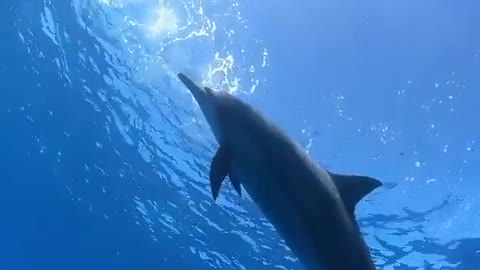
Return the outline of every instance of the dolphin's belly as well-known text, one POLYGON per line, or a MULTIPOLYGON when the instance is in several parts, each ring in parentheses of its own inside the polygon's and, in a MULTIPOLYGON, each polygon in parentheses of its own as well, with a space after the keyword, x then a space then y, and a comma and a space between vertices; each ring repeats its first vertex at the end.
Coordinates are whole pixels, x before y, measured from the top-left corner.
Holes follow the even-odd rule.
POLYGON ((315 247, 315 243, 309 230, 306 226, 306 223, 299 214, 290 196, 278 184, 278 179, 271 175, 269 171, 263 169, 259 166, 251 166, 234 162, 232 166, 232 174, 240 178, 242 185, 260 209, 289 247, 308 269, 323 269, 320 261, 320 257, 315 247))

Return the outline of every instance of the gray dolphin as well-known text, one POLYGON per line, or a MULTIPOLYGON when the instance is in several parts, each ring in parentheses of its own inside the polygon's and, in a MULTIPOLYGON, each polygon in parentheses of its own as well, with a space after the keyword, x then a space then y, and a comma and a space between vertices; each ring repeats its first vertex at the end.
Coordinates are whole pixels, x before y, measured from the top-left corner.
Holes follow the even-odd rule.
POLYGON ((216 200, 222 183, 227 175, 240 196, 242 185, 293 252, 307 269, 314 270, 324 269, 331 270, 375 270, 369 250, 360 232, 354 213, 356 203, 373 190, 382 185, 380 181, 366 176, 342 175, 327 171, 309 157, 307 153, 278 127, 264 117, 251 106, 229 93, 200 87, 185 75, 181 73, 177 76, 189 90, 199 105, 219 144, 219 148, 213 158, 210 169, 210 183, 213 199, 216 200))

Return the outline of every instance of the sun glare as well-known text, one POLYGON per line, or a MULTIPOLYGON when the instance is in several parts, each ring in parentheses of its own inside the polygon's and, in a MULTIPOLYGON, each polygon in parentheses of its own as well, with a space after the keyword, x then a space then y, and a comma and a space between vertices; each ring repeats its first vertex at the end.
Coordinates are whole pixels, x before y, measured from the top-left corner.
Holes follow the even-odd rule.
POLYGON ((178 24, 177 22, 178 20, 174 10, 170 8, 165 7, 161 7, 161 8, 157 10, 154 23, 150 26, 150 33, 154 36, 169 34, 175 33, 176 32, 178 28, 178 24))

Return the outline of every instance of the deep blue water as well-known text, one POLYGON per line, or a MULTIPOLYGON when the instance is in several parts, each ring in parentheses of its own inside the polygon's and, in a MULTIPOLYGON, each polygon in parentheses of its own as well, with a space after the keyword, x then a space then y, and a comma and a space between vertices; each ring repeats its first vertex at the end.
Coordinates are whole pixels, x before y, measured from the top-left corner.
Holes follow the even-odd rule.
POLYGON ((387 183, 359 204, 356 214, 379 269, 480 269, 480 211, 478 174, 480 133, 479 117, 480 91, 480 2, 472 0, 378 1, 260 1, 216 0, 206 1, 100 0, 26 1, 2 0, 0 4, 0 91, 1 150, 0 207, 0 269, 303 269, 248 196, 240 199, 229 185, 224 186, 217 204, 212 202, 207 179, 209 164, 217 145, 194 101, 176 79, 176 72, 188 72, 209 86, 228 89, 255 106, 281 126, 317 160, 334 171, 371 175, 387 183))

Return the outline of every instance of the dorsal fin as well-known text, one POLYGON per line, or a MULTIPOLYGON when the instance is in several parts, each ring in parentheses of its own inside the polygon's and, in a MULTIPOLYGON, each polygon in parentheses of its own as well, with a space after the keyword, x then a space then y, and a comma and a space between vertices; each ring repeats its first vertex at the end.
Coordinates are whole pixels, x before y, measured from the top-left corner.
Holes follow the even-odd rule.
POLYGON ((364 197, 376 188, 381 186, 383 184, 379 180, 366 176, 334 174, 336 173, 329 172, 335 184, 346 207, 350 212, 353 216, 356 204, 364 197))

